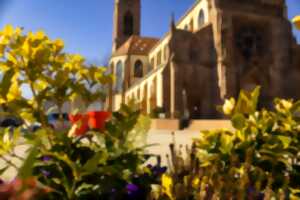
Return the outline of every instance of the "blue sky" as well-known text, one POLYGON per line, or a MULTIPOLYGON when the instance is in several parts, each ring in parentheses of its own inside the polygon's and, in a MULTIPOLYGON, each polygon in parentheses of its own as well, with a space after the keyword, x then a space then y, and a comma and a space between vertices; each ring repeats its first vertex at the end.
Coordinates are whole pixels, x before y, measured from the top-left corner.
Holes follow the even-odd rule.
MULTIPOLYGON (((66 44, 66 51, 74 53, 79 53, 85 56, 91 62, 99 64, 104 63, 111 51, 112 35, 113 9, 113 4, 114 0, 0 0, 0 28, 7 24, 12 24, 15 26, 21 26, 28 30, 36 31, 42 29, 52 38, 62 38, 66 44)), ((192 4, 196 0, 142 0, 142 35, 148 36, 161 37, 168 29, 171 14, 173 11, 177 20, 192 4)), ((289 11, 289 19, 298 14, 300 14, 300 0, 287 0, 289 11)), ((297 38, 300 44, 300 30, 297 34, 297 38)))

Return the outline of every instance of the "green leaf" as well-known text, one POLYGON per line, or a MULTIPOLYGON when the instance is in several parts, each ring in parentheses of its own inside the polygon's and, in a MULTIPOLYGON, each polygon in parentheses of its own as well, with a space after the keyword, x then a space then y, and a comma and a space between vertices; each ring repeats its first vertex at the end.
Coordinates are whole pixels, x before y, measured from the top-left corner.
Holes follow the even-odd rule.
POLYGON ((97 170, 99 164, 105 164, 108 158, 108 154, 106 152, 100 151, 102 152, 98 152, 90 159, 89 159, 83 167, 83 169, 87 171, 88 172, 95 172, 93 171, 97 170))
POLYGON ((233 127, 239 130, 245 127, 246 120, 243 114, 237 113, 239 114, 235 114, 232 118, 231 120, 233 127))
POLYGON ((0 170, 0 176, 10 167, 8 166, 5 167, 1 169, 0 170))
POLYGON ((243 91, 243 89, 240 93, 235 110, 235 113, 251 114, 255 112, 257 108, 258 101, 260 92, 260 87, 256 87, 252 92, 243 91))
POLYGON ((94 184, 82 183, 84 184, 80 184, 80 185, 76 190, 75 192, 79 197, 81 192, 82 194, 82 192, 88 190, 86 191, 90 191, 94 188, 94 184))
POLYGON ((280 141, 282 142, 284 149, 288 148, 289 146, 292 141, 293 140, 289 137, 280 135, 281 136, 277 136, 280 141))
POLYGON ((222 135, 221 136, 221 145, 219 149, 223 154, 231 153, 229 152, 232 150, 233 146, 233 137, 225 133, 222 135))
POLYGON ((20 169, 18 173, 18 177, 22 179, 26 179, 32 176, 33 167, 38 153, 38 146, 36 142, 36 145, 31 148, 29 153, 23 164, 20 169))
POLYGON ((14 56, 11 52, 8 52, 7 54, 7 58, 9 62, 10 60, 13 64, 17 65, 18 63, 17 59, 15 58, 15 54, 14 56))
POLYGON ((259 86, 255 88, 253 92, 252 90, 251 96, 252 108, 252 112, 255 112, 257 109, 258 102, 260 94, 261 86, 260 88, 259 86))
POLYGON ((1 94, 2 97, 6 96, 6 95, 8 92, 12 83, 12 77, 13 77, 15 72, 13 71, 15 70, 11 69, 7 71, 6 71, 3 76, 0 86, 0 90, 1 94))

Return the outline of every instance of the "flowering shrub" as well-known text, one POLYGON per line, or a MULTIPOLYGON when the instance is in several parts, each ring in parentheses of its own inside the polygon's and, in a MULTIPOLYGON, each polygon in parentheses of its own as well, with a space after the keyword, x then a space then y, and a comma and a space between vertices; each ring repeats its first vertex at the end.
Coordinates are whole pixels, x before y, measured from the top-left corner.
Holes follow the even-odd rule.
POLYGON ((0 168, 0 176, 12 167, 16 172, 16 180, 20 180, 21 184, 14 182, 6 181, 0 188, 1 199, 115 199, 145 199, 151 188, 151 184, 158 181, 159 176, 144 165, 146 158, 143 151, 146 144, 145 136, 150 124, 148 117, 140 115, 139 111, 133 107, 123 106, 118 112, 110 113, 104 111, 85 114, 75 110, 70 115, 70 120, 73 124, 70 130, 53 130, 47 120, 47 115, 53 108, 47 110, 45 105, 50 101, 61 112, 64 102, 72 102, 78 98, 82 100, 82 107, 86 108, 95 101, 102 101, 106 94, 101 88, 112 81, 112 77, 106 74, 104 68, 96 66, 87 66, 83 57, 63 52, 64 43, 60 40, 51 40, 42 32, 24 34, 22 29, 7 26, 0 33, 0 69, 2 76, 0 83, 0 102, 2 110, 2 115, 13 115, 24 120, 24 127, 0 129, 0 161, 5 163, 0 168), (47 194, 39 193, 39 189, 34 186, 27 186, 27 180, 34 180, 35 184, 47 189, 47 194), (31 123, 39 123, 42 127, 32 132, 30 128, 31 123), (24 87, 31 91, 30 97, 26 97, 20 88, 24 87), (27 152, 20 153, 20 148, 27 152), (23 198, 23 194, 28 196, 23 198))
POLYGON ((300 140, 299 134, 300 130, 300 102, 294 102, 290 100, 275 99, 274 104, 274 110, 271 111, 263 108, 258 111, 256 107, 258 100, 259 92, 258 88, 251 93, 242 91, 237 102, 233 99, 226 101, 222 109, 231 119, 233 130, 227 130, 223 129, 219 130, 202 132, 201 137, 195 140, 192 149, 189 153, 186 161, 175 151, 173 146, 171 146, 171 171, 162 178, 162 184, 163 194, 165 199, 247 199, 251 200, 262 199, 300 199, 300 162, 299 158, 300 140))

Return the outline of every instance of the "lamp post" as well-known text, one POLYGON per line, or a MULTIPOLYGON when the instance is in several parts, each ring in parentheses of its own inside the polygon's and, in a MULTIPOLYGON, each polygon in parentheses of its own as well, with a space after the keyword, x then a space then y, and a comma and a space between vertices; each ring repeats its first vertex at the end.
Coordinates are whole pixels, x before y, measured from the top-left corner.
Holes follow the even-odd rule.
POLYGON ((299 31, 300 29, 300 15, 299 15, 295 17, 294 17, 292 21, 295 26, 299 31))

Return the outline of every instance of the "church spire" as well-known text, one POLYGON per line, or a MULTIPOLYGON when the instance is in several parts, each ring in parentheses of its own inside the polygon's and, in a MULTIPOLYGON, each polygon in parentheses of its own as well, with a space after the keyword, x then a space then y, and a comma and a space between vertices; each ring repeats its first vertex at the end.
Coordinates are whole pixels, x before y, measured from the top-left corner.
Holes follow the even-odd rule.
POLYGON ((172 12, 171 17, 170 24, 170 28, 171 32, 174 32, 176 29, 175 19, 174 12, 172 12))

